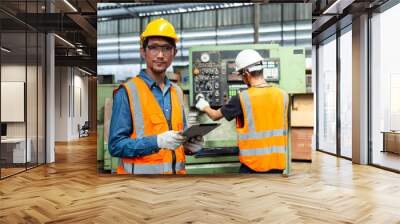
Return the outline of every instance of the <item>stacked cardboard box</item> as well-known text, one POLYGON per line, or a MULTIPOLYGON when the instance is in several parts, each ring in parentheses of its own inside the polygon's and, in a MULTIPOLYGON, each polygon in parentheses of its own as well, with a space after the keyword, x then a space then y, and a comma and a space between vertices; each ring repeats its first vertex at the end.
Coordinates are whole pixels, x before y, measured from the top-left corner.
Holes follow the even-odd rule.
POLYGON ((291 128, 292 160, 311 161, 312 149, 312 142, 314 121, 314 117, 313 112, 314 108, 313 103, 313 94, 296 94, 292 96, 291 124, 291 128))
POLYGON ((293 128, 292 129, 292 159, 295 160, 305 160, 310 161, 312 160, 311 155, 312 150, 311 148, 313 132, 313 128, 305 127, 295 127, 293 128))

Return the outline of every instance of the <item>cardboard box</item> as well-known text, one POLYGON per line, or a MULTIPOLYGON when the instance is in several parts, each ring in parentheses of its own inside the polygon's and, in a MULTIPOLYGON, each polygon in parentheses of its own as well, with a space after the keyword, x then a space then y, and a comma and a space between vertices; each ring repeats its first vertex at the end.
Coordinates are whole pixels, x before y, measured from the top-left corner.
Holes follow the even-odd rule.
POLYGON ((396 132, 393 133, 387 132, 385 134, 384 132, 385 144, 385 148, 384 150, 388 152, 397 153, 395 154, 400 154, 400 133, 396 132))
POLYGON ((301 127, 292 127, 291 143, 292 145, 292 159, 295 160, 303 160, 310 161, 312 160, 311 156, 312 152, 312 144, 313 128, 304 127, 300 128, 301 127))

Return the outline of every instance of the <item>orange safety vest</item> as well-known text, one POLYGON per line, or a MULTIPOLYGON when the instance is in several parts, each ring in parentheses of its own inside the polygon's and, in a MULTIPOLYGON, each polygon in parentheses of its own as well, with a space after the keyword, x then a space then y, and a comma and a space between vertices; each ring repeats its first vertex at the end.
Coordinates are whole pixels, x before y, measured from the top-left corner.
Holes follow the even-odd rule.
POLYGON ((288 106, 288 95, 282 90, 276 87, 269 87, 265 88, 251 88, 239 94, 241 104, 243 112, 244 121, 243 126, 237 122, 238 143, 239 151, 239 161, 253 170, 258 172, 262 172, 274 169, 282 170, 286 168, 286 156, 285 156, 288 138, 287 136, 288 132, 287 116, 288 106))
MULTIPOLYGON (((133 139, 140 138, 147 136, 157 135, 169 130, 168 123, 162 110, 153 94, 144 81, 138 77, 134 77, 122 85, 126 89, 129 100, 134 130, 130 137, 133 139)), ((161 149, 156 153, 141 157, 129 158, 119 158, 119 164, 117 168, 117 174, 185 174, 185 156, 183 146, 179 146, 176 150, 161 149)), ((183 108, 182 99, 179 98, 176 85, 172 84, 170 88, 171 102, 171 124, 172 130, 178 131, 182 131, 184 126, 183 119, 183 108)))

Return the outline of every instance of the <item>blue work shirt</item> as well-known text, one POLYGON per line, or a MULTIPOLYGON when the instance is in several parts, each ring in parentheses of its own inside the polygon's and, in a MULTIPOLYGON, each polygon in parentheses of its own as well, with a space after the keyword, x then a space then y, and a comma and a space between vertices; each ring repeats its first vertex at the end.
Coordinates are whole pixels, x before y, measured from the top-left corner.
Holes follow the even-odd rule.
MULTIPOLYGON (((155 153, 159 151, 159 147, 157 145, 157 137, 156 135, 133 139, 129 138, 133 130, 133 125, 131 114, 129 101, 126 89, 124 88, 119 88, 113 99, 113 104, 109 135, 109 151, 112 156, 117 157, 139 157, 155 153)), ((169 79, 165 77, 164 87, 163 91, 150 76, 149 77, 143 69, 138 76, 140 78, 145 81, 145 82, 155 97, 169 124, 171 119, 171 103, 170 90, 171 84, 169 79)), ((184 116, 184 128, 186 128, 186 120, 184 116)))

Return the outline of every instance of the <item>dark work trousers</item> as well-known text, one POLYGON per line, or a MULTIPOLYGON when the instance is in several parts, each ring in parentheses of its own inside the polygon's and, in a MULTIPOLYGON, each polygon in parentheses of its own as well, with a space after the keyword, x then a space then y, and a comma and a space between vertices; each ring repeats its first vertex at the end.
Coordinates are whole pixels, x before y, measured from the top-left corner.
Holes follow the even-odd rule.
POLYGON ((258 172, 251 169, 247 166, 243 164, 241 164, 240 169, 240 173, 257 173, 274 174, 282 174, 283 172, 283 170, 277 170, 275 169, 264 172, 258 172))

